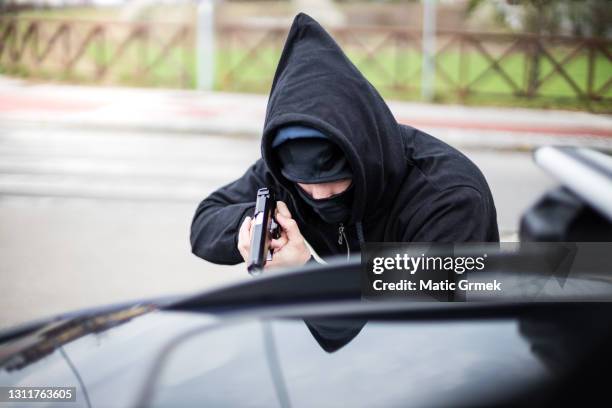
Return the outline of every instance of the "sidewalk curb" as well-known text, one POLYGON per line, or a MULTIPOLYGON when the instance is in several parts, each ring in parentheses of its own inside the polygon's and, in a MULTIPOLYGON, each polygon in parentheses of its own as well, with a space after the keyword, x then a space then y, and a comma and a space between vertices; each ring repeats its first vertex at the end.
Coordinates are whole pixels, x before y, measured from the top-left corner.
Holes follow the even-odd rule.
MULTIPOLYGON (((261 137, 266 113, 267 95, 164 89, 112 88, 54 84, 50 83, 34 85, 19 81, 13 81, 0 76, 0 127, 46 127, 58 129, 78 129, 96 131, 204 136, 211 135, 257 140, 261 137)), ((569 111, 442 105, 390 100, 386 102, 398 122, 412 126, 441 139, 454 146, 480 149, 529 150, 542 145, 568 145, 612 150, 612 116, 569 111)))

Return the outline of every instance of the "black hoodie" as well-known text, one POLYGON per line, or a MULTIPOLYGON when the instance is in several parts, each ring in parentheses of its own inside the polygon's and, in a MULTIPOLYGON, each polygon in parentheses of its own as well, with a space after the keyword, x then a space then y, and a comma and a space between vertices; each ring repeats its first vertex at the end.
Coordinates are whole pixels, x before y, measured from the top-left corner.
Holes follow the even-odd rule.
POLYGON ((242 220, 253 213, 256 193, 260 187, 270 186, 276 189, 278 199, 286 202, 303 235, 320 257, 357 252, 363 242, 490 242, 499 240, 495 206, 485 179, 477 167, 461 153, 441 141, 414 128, 398 124, 381 96, 350 61, 331 37, 316 21, 304 14, 298 14, 292 24, 275 74, 268 103, 261 146, 262 157, 240 178, 214 192, 199 205, 192 222, 191 241, 193 253, 209 261, 224 264, 235 264, 243 261, 237 248, 237 236, 242 220), (352 168, 355 198, 351 218, 343 227, 346 236, 339 236, 340 225, 325 224, 296 193, 296 186, 281 175, 278 162, 271 145, 278 129, 289 125, 300 125, 318 129, 342 148, 352 168))

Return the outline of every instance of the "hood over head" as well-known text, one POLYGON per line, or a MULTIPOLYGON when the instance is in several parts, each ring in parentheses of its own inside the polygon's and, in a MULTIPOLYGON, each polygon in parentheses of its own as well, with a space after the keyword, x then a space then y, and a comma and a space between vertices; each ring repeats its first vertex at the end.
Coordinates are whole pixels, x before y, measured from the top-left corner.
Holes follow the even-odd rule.
POLYGON ((280 164, 272 145, 279 129, 289 126, 302 126, 317 129, 342 149, 352 169, 355 198, 349 223, 363 221, 374 217, 375 213, 382 213, 391 203, 400 188, 407 167, 399 126, 381 96, 350 61, 329 34, 313 18, 301 13, 296 16, 290 29, 274 78, 269 98, 262 140, 262 156, 273 177, 289 191, 293 197, 298 197, 295 184, 285 178, 280 171, 280 164))

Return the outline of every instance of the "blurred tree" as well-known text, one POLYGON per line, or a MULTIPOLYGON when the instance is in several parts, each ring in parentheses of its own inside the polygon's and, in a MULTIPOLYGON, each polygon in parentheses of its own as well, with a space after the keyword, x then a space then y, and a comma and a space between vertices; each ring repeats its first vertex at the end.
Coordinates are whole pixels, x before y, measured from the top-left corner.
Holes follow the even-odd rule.
POLYGON ((468 15, 481 8, 492 7, 497 17, 512 29, 538 34, 569 34, 579 36, 609 37, 612 33, 612 9, 610 0, 495 0, 491 1, 481 0, 469 0, 467 8, 468 15))
POLYGON ((568 16, 572 24, 572 34, 578 36, 607 37, 612 36, 612 3, 608 0, 588 0, 584 1, 567 1, 569 11, 568 16))

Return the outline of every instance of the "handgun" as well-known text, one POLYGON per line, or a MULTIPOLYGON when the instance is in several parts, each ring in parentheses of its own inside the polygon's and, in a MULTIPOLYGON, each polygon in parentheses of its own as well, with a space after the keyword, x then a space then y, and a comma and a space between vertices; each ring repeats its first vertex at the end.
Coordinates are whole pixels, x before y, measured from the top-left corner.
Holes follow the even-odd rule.
POLYGON ((261 273, 266 261, 272 259, 272 252, 269 248, 270 240, 280 238, 280 228, 274 218, 276 207, 276 203, 274 191, 267 187, 258 189, 256 200, 256 204, 253 218, 254 222, 252 229, 252 234, 249 259, 247 270, 252 275, 257 275, 261 273))

